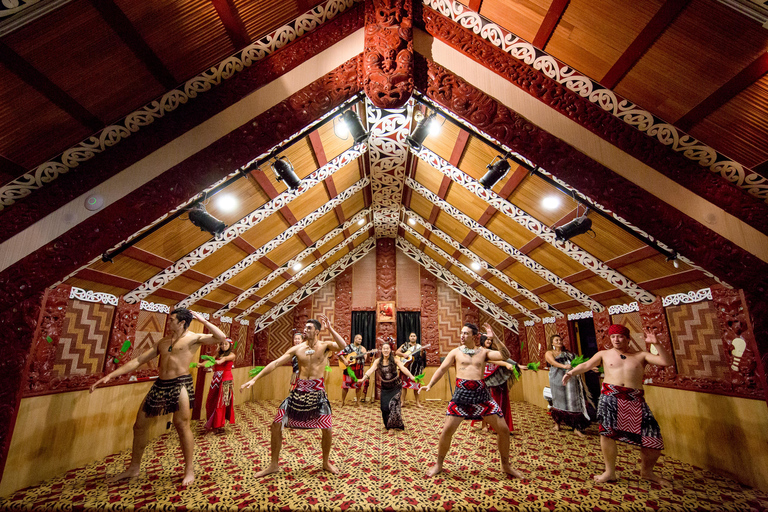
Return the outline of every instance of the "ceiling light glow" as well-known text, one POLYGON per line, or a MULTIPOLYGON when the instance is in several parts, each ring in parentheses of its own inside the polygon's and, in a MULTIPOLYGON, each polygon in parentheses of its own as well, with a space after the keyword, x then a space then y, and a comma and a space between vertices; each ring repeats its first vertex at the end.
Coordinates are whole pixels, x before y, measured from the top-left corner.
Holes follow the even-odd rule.
POLYGON ((472 270, 477 271, 481 270, 481 266, 479 262, 475 261, 473 261, 470 266, 472 270))
POLYGON ((298 271, 301 270, 302 266, 302 264, 298 262, 292 266, 292 268, 294 271, 298 271))
POLYGON ((559 207, 561 203, 560 198, 553 196, 547 196, 542 201, 542 207, 549 210, 553 210, 559 207))
POLYGON ((362 218, 358 220, 357 224, 362 226, 365 222, 365 218, 362 218))
POLYGON ((408 219, 408 223, 411 225, 415 225, 416 224, 416 220, 412 217, 408 219))
POLYGON ((223 194, 216 197, 216 206, 220 211, 224 213, 228 213, 233 211, 238 207, 239 203, 236 197, 231 194, 223 194))

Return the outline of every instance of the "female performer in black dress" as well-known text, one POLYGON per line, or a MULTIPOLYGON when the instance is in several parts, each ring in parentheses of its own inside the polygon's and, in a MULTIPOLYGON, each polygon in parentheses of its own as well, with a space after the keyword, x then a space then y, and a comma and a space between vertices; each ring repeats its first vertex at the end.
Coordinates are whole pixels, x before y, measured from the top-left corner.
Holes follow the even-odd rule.
POLYGON ((415 378, 402 363, 396 360, 392 348, 388 343, 383 343, 381 350, 381 356, 375 359, 373 363, 361 380, 360 384, 371 376, 374 372, 378 371, 381 379, 381 408, 383 423, 387 429, 404 429, 401 411, 400 397, 402 388, 400 372, 411 379, 415 378))

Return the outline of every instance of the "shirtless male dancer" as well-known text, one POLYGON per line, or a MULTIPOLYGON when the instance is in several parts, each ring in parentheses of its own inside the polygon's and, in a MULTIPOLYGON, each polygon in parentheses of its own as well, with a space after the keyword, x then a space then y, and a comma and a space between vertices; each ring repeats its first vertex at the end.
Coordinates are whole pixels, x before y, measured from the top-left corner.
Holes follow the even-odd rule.
POLYGON ((641 447, 641 477, 661 485, 672 484, 652 471, 663 449, 663 442, 658 424, 644 400, 643 382, 645 365, 669 366, 673 364, 673 358, 658 341, 656 335, 648 328, 644 329, 646 345, 650 344, 656 347, 657 355, 644 351, 634 351, 630 346, 630 333, 626 326, 615 324, 610 326, 608 333, 612 348, 600 351, 587 361, 566 372, 562 380, 564 385, 573 377, 584 373, 603 364, 604 376, 597 414, 602 451, 605 463, 605 472, 594 477, 595 482, 611 482, 617 479, 615 468, 617 453, 616 440, 636 445, 641 447))
POLYGON ((328 353, 343 350, 347 342, 332 328, 326 315, 318 315, 322 322, 322 327, 330 331, 335 341, 319 341, 318 336, 321 329, 321 323, 314 319, 308 320, 305 326, 303 342, 290 348, 282 356, 268 364, 259 374, 241 386, 241 390, 250 389, 257 381, 270 373, 276 368, 287 363, 295 356, 299 365, 299 379, 279 408, 271 429, 271 461, 268 467, 256 473, 255 477, 261 477, 278 471, 283 435, 282 430, 284 426, 291 428, 318 428, 322 430, 322 468, 336 475, 340 471, 330 462, 329 457, 332 440, 332 427, 331 408, 324 387, 324 373, 328 353))
POLYGON ((194 481, 193 454, 194 443, 190 423, 194 400, 193 378, 190 374, 190 365, 200 345, 218 345, 226 339, 225 334, 217 327, 198 314, 183 308, 177 308, 168 317, 170 336, 162 338, 157 344, 129 362, 97 381, 90 389, 91 394, 99 384, 105 384, 116 377, 133 371, 142 365, 159 356, 158 372, 159 376, 143 401, 137 414, 133 429, 134 433, 131 462, 125 471, 108 479, 106 483, 113 483, 138 476, 142 457, 148 442, 148 429, 153 417, 173 413, 173 422, 178 434, 185 462, 185 469, 182 485, 187 486, 194 481), (198 319, 212 334, 200 334, 187 331, 193 319, 198 319))
POLYGON ((483 379, 486 361, 512 370, 512 366, 500 352, 487 349, 476 344, 478 329, 474 324, 466 323, 461 331, 461 346, 450 351, 439 368, 433 375, 428 385, 420 389, 418 393, 427 392, 442 377, 453 363, 456 368, 456 387, 452 400, 449 404, 438 446, 437 463, 428 470, 426 476, 431 477, 441 472, 443 463, 450 446, 453 435, 464 419, 485 421, 497 432, 497 444, 501 460, 502 470, 506 473, 521 479, 523 474, 511 467, 509 460, 509 446, 510 430, 501 418, 501 409, 497 403, 493 401, 483 379))

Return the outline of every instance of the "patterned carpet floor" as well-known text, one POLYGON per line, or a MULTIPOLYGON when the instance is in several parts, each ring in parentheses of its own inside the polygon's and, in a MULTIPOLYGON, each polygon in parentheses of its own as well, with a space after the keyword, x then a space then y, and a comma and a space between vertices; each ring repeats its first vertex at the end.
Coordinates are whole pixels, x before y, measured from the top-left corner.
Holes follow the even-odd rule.
POLYGON ((257 480, 253 473, 269 462, 269 426, 279 402, 251 402, 237 408, 237 422, 223 434, 205 433, 200 422, 193 425, 196 439, 195 465, 197 480, 187 490, 180 486, 183 462, 175 431, 151 441, 144 458, 141 475, 133 481, 107 487, 103 479, 124 469, 130 453, 119 453, 0 499, 0 510, 88 510, 111 511, 146 510, 168 511, 185 510, 223 511, 256 510, 370 511, 605 510, 768 510, 768 494, 668 457, 660 458, 662 476, 675 482, 672 488, 662 488, 639 479, 638 450, 619 444, 618 484, 593 484, 592 476, 603 468, 596 427, 592 426, 583 440, 569 431, 551 432, 551 421, 543 409, 524 403, 512 403, 515 432, 511 442, 512 463, 526 475, 522 481, 506 477, 500 470, 495 435, 464 422, 455 435, 442 474, 427 480, 423 475, 433 461, 446 404, 437 400, 418 410, 412 403, 404 408, 405 432, 383 430, 378 403, 346 406, 334 403, 334 443, 331 457, 342 473, 337 476, 321 471, 320 431, 286 430, 281 457, 282 471, 257 480))

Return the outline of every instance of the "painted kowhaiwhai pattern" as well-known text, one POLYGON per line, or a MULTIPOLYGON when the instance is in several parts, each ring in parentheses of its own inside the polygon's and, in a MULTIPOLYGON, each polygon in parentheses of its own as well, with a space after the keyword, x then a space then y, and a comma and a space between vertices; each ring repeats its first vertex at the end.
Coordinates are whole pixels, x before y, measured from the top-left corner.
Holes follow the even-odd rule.
POLYGON ((679 374, 697 378, 705 378, 724 379, 729 376, 730 370, 723 349, 722 335, 719 326, 715 307, 711 301, 670 307, 665 309, 673 348, 679 374))
MULTIPOLYGON (((163 336, 164 330, 168 315, 158 312, 153 312, 142 310, 138 314, 137 327, 133 349, 132 358, 136 358, 142 353, 155 345, 163 336)), ((153 359, 146 365, 151 369, 157 369, 157 359, 153 359)))
POLYGON ((292 339, 293 319, 291 315, 283 315, 270 325, 268 351, 268 358, 270 361, 278 358, 284 354, 292 345, 292 339))
POLYGON ((439 351, 439 356, 444 357, 453 349, 460 345, 460 341, 459 334, 463 325, 463 318, 461 306, 461 296, 442 281, 438 279, 437 283, 438 329, 440 342, 439 351))
POLYGON ((101 372, 104 366, 114 310, 113 306, 74 300, 70 300, 66 312, 63 331, 56 349, 53 373, 61 377, 66 377, 72 375, 87 375, 101 372))

